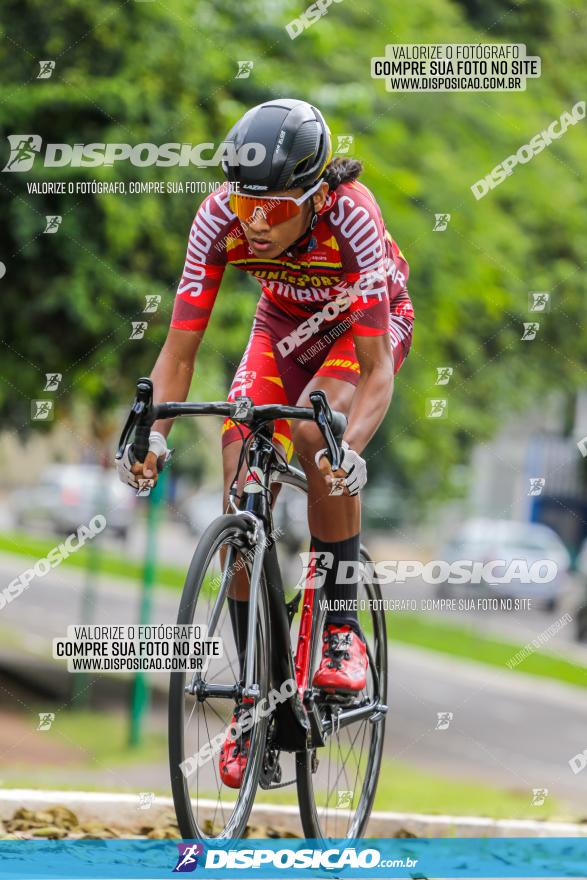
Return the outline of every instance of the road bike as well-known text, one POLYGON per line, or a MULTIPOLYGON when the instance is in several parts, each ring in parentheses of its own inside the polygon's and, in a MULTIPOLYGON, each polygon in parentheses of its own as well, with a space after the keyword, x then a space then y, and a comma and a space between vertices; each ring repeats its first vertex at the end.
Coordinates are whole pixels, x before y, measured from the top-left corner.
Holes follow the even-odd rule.
POLYGON ((313 420, 321 430, 334 471, 340 464, 345 415, 331 411, 325 394, 317 390, 310 395, 311 408, 277 405, 255 405, 248 396, 232 402, 154 404, 151 380, 139 379, 135 400, 121 436, 117 455, 121 457, 134 429, 133 452, 138 461, 145 461, 152 423, 157 419, 211 415, 230 418, 237 426, 245 425, 239 463, 230 491, 228 511, 213 521, 200 538, 185 580, 177 623, 207 626, 207 638, 222 637, 223 657, 210 659, 205 671, 171 673, 169 697, 169 754, 172 792, 180 831, 184 838, 205 840, 243 837, 259 788, 270 805, 273 791, 296 786, 303 835, 315 839, 356 838, 365 834, 377 787, 383 749, 387 706, 387 636, 380 589, 369 554, 361 547, 361 575, 357 603, 360 626, 366 638, 369 665, 365 690, 352 696, 326 694, 312 687, 312 676, 320 661, 325 608, 316 576, 315 561, 310 558, 303 587, 287 602, 277 551, 280 536, 274 526, 272 503, 280 486, 308 492, 304 473, 288 463, 272 442, 274 420, 313 420), (219 778, 218 756, 236 704, 246 699, 252 708, 248 760, 240 789, 228 789, 219 778), (246 645, 241 647, 242 677, 228 609, 228 598, 244 578, 249 598, 246 645), (239 497, 237 479, 242 466, 247 474, 239 497))

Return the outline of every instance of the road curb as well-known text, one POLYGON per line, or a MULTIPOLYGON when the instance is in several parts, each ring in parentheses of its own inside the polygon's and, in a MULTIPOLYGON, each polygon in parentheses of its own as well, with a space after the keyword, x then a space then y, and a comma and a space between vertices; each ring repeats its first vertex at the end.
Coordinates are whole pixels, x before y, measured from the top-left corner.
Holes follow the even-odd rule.
MULTIPOLYGON (((491 818, 374 811, 369 822, 368 835, 376 837, 414 836, 421 837, 587 837, 587 824, 547 821, 502 819, 496 820, 491 818)), ((40 810, 59 805, 67 807, 75 812, 80 822, 95 821, 119 825, 129 829, 166 820, 167 825, 173 813, 172 799, 154 796, 148 809, 141 809, 139 794, 72 791, 41 791, 25 789, 13 789, 0 792, 0 820, 10 819, 16 810, 22 807, 33 810, 40 810)), ((254 826, 264 826, 286 834, 302 836, 298 806, 257 804, 253 808, 250 824, 254 826)), ((200 800, 200 808, 213 810, 215 801, 200 800)), ((348 812, 340 810, 341 819, 347 818, 348 812)))

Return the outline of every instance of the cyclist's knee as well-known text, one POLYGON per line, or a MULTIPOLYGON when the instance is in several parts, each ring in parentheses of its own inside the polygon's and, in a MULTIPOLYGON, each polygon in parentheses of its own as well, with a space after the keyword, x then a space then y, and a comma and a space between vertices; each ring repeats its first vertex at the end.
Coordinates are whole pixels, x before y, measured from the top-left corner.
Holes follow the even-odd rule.
POLYGON ((293 440, 295 449, 304 469, 308 463, 313 465, 315 453, 320 449, 324 447, 324 439, 317 425, 312 422, 300 422, 292 424, 293 440))

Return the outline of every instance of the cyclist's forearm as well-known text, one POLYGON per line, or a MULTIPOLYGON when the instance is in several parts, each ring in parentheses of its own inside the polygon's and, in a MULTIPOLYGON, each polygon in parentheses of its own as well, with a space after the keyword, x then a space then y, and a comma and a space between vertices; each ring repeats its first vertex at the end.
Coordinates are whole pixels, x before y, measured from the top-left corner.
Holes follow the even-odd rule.
POLYGON ((352 449, 361 454, 364 449, 376 432, 384 417, 391 401, 393 390, 393 369, 382 367, 361 375, 353 399, 349 415, 349 421, 344 437, 352 449))
MULTIPOLYGON (((177 331, 171 331, 161 351, 151 374, 154 388, 154 403, 173 401, 185 401, 189 393, 194 370, 195 357, 201 340, 201 334, 190 333, 188 339, 183 331, 178 344, 177 331)), ((167 437, 171 429, 174 419, 157 420, 153 426, 153 431, 158 431, 167 437)))

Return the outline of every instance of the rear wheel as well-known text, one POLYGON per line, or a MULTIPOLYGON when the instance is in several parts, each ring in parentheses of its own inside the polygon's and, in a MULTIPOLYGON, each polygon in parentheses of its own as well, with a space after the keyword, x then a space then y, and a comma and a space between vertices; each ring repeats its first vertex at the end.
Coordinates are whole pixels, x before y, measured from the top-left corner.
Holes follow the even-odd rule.
MULTIPOLYGON (((385 726, 385 711, 381 711, 335 731, 327 738, 325 746, 296 754, 297 789, 304 834, 310 838, 324 839, 361 837, 365 832, 376 792, 383 750, 385 726)), ((356 698, 353 705, 367 704, 372 701, 385 704, 387 693, 387 638, 384 612, 376 605, 381 598, 380 586, 372 580, 373 567, 366 551, 361 549, 361 562, 371 564, 364 573, 358 588, 359 623, 367 640, 369 663, 366 688, 356 698)), ((313 627, 312 676, 320 662, 322 634, 325 611, 317 611, 313 627)), ((337 711, 337 704, 323 700, 317 703, 321 717, 327 718, 337 711)))
MULTIPOLYGON (((219 775, 219 755, 235 706, 235 691, 239 686, 239 664, 227 604, 227 588, 237 572, 245 572, 249 580, 253 553, 249 543, 250 528, 239 515, 224 515, 214 521, 202 536, 189 569, 181 600, 178 623, 208 625, 208 636, 220 636, 223 640, 223 657, 210 659, 207 669, 193 677, 188 673, 171 673, 169 699, 169 753, 172 791, 179 827, 183 838, 196 839, 239 837, 243 835, 256 793, 266 741, 267 718, 259 718, 247 735, 251 739, 247 764, 241 787, 233 790, 224 785, 219 775), (206 696, 206 686, 222 686, 222 696, 206 696), (210 625, 213 614, 217 623, 210 625)), ((263 580, 260 585, 255 646, 254 680, 261 689, 255 703, 267 696, 269 685, 270 636, 265 585, 263 580)))

